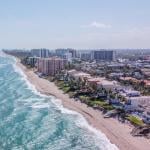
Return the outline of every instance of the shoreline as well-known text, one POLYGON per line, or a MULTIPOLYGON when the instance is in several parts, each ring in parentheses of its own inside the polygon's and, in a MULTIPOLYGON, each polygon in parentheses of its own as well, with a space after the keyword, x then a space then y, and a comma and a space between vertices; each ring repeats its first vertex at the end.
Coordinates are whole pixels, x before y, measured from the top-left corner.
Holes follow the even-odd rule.
POLYGON ((81 114, 87 120, 90 125, 105 134, 112 144, 114 144, 121 150, 148 150, 150 145, 150 141, 149 140, 142 137, 134 137, 129 133, 132 131, 132 127, 126 124, 123 124, 112 118, 106 119, 102 116, 101 112, 90 107, 87 107, 87 105, 78 101, 76 101, 72 99, 66 94, 64 94, 62 90, 58 89, 58 88, 54 83, 42 78, 39 78, 33 71, 28 69, 23 65, 19 62, 19 59, 17 59, 16 65, 26 74, 27 78, 35 87, 40 93, 47 95, 55 96, 56 98, 61 100, 63 106, 69 109, 77 112, 81 114))

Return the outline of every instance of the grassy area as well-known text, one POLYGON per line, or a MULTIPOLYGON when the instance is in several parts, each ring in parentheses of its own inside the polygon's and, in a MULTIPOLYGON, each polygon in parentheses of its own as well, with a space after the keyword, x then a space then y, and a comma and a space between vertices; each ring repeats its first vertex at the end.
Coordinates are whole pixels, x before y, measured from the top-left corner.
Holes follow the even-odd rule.
POLYGON ((104 109, 109 111, 115 109, 112 105, 104 105, 103 107, 104 109))
POLYGON ((144 125, 143 121, 138 118, 134 116, 131 115, 127 117, 127 121, 128 120, 133 124, 139 126, 140 126, 144 125))
POLYGON ((90 97, 82 95, 83 96, 79 96, 79 98, 82 102, 86 102, 90 100, 90 97))
POLYGON ((108 104, 107 102, 103 101, 90 101, 89 105, 92 106, 96 106, 94 105, 99 106, 107 110, 113 110, 115 108, 113 106, 108 104))
POLYGON ((103 101, 92 101, 93 104, 101 106, 107 105, 109 104, 103 101))
POLYGON ((71 87, 67 87, 66 86, 62 87, 62 89, 65 93, 69 92, 70 88, 71 87))
POLYGON ((55 83, 60 89, 64 91, 64 93, 68 93, 70 90, 70 86, 69 88, 68 84, 65 84, 64 81, 56 81, 55 83))

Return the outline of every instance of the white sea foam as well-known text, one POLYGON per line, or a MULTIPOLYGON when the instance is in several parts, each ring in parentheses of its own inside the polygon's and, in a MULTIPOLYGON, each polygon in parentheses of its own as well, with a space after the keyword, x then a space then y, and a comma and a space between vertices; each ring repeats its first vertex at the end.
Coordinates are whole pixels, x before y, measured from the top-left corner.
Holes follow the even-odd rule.
POLYGON ((41 96, 42 97, 49 97, 45 95, 40 93, 41 92, 38 92, 33 84, 32 85, 30 81, 29 83, 29 79, 28 81, 26 74, 22 71, 22 69, 16 65, 16 63, 13 64, 14 71, 21 75, 23 81, 24 80, 26 82, 28 89, 29 89, 34 93, 37 95, 41 96))
POLYGON ((16 58, 13 56, 7 54, 2 51, 0 51, 0 57, 5 58, 9 58, 11 59, 14 58, 12 59, 16 61, 16 58))
MULTIPOLYGON (((106 150, 118 150, 117 146, 113 144, 111 144, 111 143, 107 137, 106 136, 106 135, 101 132, 90 125, 89 124, 83 116, 79 113, 75 111, 70 110, 66 108, 64 108, 61 102, 61 100, 54 98, 56 97, 51 96, 47 96, 43 94, 42 94, 36 90, 35 86, 28 81, 27 77, 23 71, 15 64, 13 65, 15 72, 19 73, 22 77, 22 78, 26 83, 29 89, 33 91, 36 95, 38 95, 42 97, 47 97, 47 98, 49 97, 50 99, 61 112, 62 113, 73 115, 74 115, 78 116, 76 121, 76 125, 82 128, 84 128, 92 132, 93 133, 94 133, 97 144, 98 142, 102 148, 103 147, 106 150)), ((49 107, 49 105, 47 104, 36 104, 36 103, 31 106, 34 108, 42 108, 49 107)))
POLYGON ((76 122, 76 125, 82 128, 86 128, 87 129, 96 135, 95 139, 97 143, 100 142, 101 147, 102 147, 107 150, 117 150, 119 149, 115 146, 117 145, 112 144, 108 138, 107 138, 105 134, 104 134, 100 131, 90 125, 89 124, 85 118, 80 114, 78 112, 78 116, 79 116, 76 122))
POLYGON ((75 122, 78 127, 84 128, 90 131, 96 135, 95 138, 96 142, 99 143, 100 143, 101 147, 102 147, 106 150, 118 150, 117 146, 113 144, 111 144, 111 143, 108 138, 107 138, 105 134, 104 134, 100 131, 90 125, 89 124, 83 116, 83 115, 77 112, 63 107, 62 102, 61 104, 61 100, 57 99, 54 99, 53 97, 52 101, 57 107, 57 108, 61 110, 61 114, 62 113, 73 115, 76 115, 77 117, 76 122, 75 122))
POLYGON ((39 108, 37 109, 44 108, 49 108, 50 107, 48 103, 42 103, 38 102, 40 103, 36 103, 31 106, 33 108, 39 108))

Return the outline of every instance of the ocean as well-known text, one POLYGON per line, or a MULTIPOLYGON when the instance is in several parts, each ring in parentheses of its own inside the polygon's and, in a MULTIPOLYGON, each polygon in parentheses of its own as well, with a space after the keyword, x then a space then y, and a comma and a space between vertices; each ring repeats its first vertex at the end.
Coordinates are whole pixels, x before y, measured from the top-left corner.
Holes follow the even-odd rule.
POLYGON ((16 61, 13 57, 6 55, 0 51, 0 150, 117 150, 116 146, 110 143, 110 142, 104 134, 90 126, 84 118, 83 116, 76 112, 70 110, 62 106, 61 101, 52 96, 48 96, 40 94, 35 88, 27 79, 25 74, 15 65, 16 61))

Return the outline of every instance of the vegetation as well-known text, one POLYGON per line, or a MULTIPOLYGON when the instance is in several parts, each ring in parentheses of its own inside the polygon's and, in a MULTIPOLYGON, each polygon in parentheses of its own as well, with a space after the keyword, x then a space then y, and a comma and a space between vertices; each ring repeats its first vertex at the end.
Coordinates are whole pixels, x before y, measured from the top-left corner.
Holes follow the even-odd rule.
POLYGON ((79 96, 79 98, 81 101, 82 102, 88 103, 90 101, 90 97, 83 95, 81 96, 79 96))
POLYGON ((64 83, 64 81, 55 81, 55 83, 58 87, 64 91, 64 93, 68 93, 70 90, 70 88, 68 84, 64 83))
MULTIPOLYGON (((64 93, 68 93, 69 97, 71 98, 75 98, 81 101, 81 102, 86 104, 91 107, 97 108, 101 110, 108 111, 114 110, 115 109, 112 105, 105 101, 105 99, 102 99, 98 97, 98 93, 102 93, 108 95, 109 95, 110 98, 114 98, 116 97, 120 99, 121 101, 125 101, 124 97, 123 97, 120 95, 116 95, 116 93, 115 93, 110 90, 111 91, 107 91, 104 89, 98 90, 97 91, 95 87, 90 87, 90 88, 86 85, 86 81, 81 81, 81 79, 80 78, 78 82, 71 78, 67 77, 63 77, 58 75, 56 80, 56 77, 55 79, 55 83, 58 87, 64 91, 64 93), (59 78, 63 79, 65 80, 59 80, 59 78)), ((126 119, 130 121, 130 122, 136 126, 141 126, 144 124, 143 121, 134 116, 130 115, 131 116, 126 117, 126 115, 124 115, 124 119, 126 119)))
POLYGON ((96 98, 98 93, 104 93, 108 94, 108 93, 112 96, 110 97, 115 97, 115 95, 113 95, 112 91, 106 92, 105 89, 100 90, 96 90, 95 87, 88 88, 90 87, 86 86, 86 81, 81 81, 81 79, 80 78, 78 82, 77 83, 74 79, 68 78, 70 79, 64 78, 66 79, 65 81, 59 80, 59 75, 56 77, 58 77, 55 81, 55 83, 58 87, 64 91, 64 93, 68 93, 70 98, 72 98, 74 97, 78 99, 82 102, 87 104, 88 106, 93 107, 102 108, 104 110, 109 111, 114 109, 114 107, 102 99, 98 98, 96 98))
POLYGON ((127 121, 128 120, 133 124, 137 126, 141 126, 144 125, 143 121, 136 117, 132 115, 130 115, 127 117, 127 121))
POLYGON ((65 92, 63 93, 68 93, 70 91, 70 87, 65 87, 65 86, 61 89, 65 92))
POLYGON ((111 110, 115 109, 114 108, 113 106, 108 104, 107 102, 98 100, 94 100, 96 101, 90 101, 89 104, 91 106, 95 106, 100 107, 108 111, 111 110))

